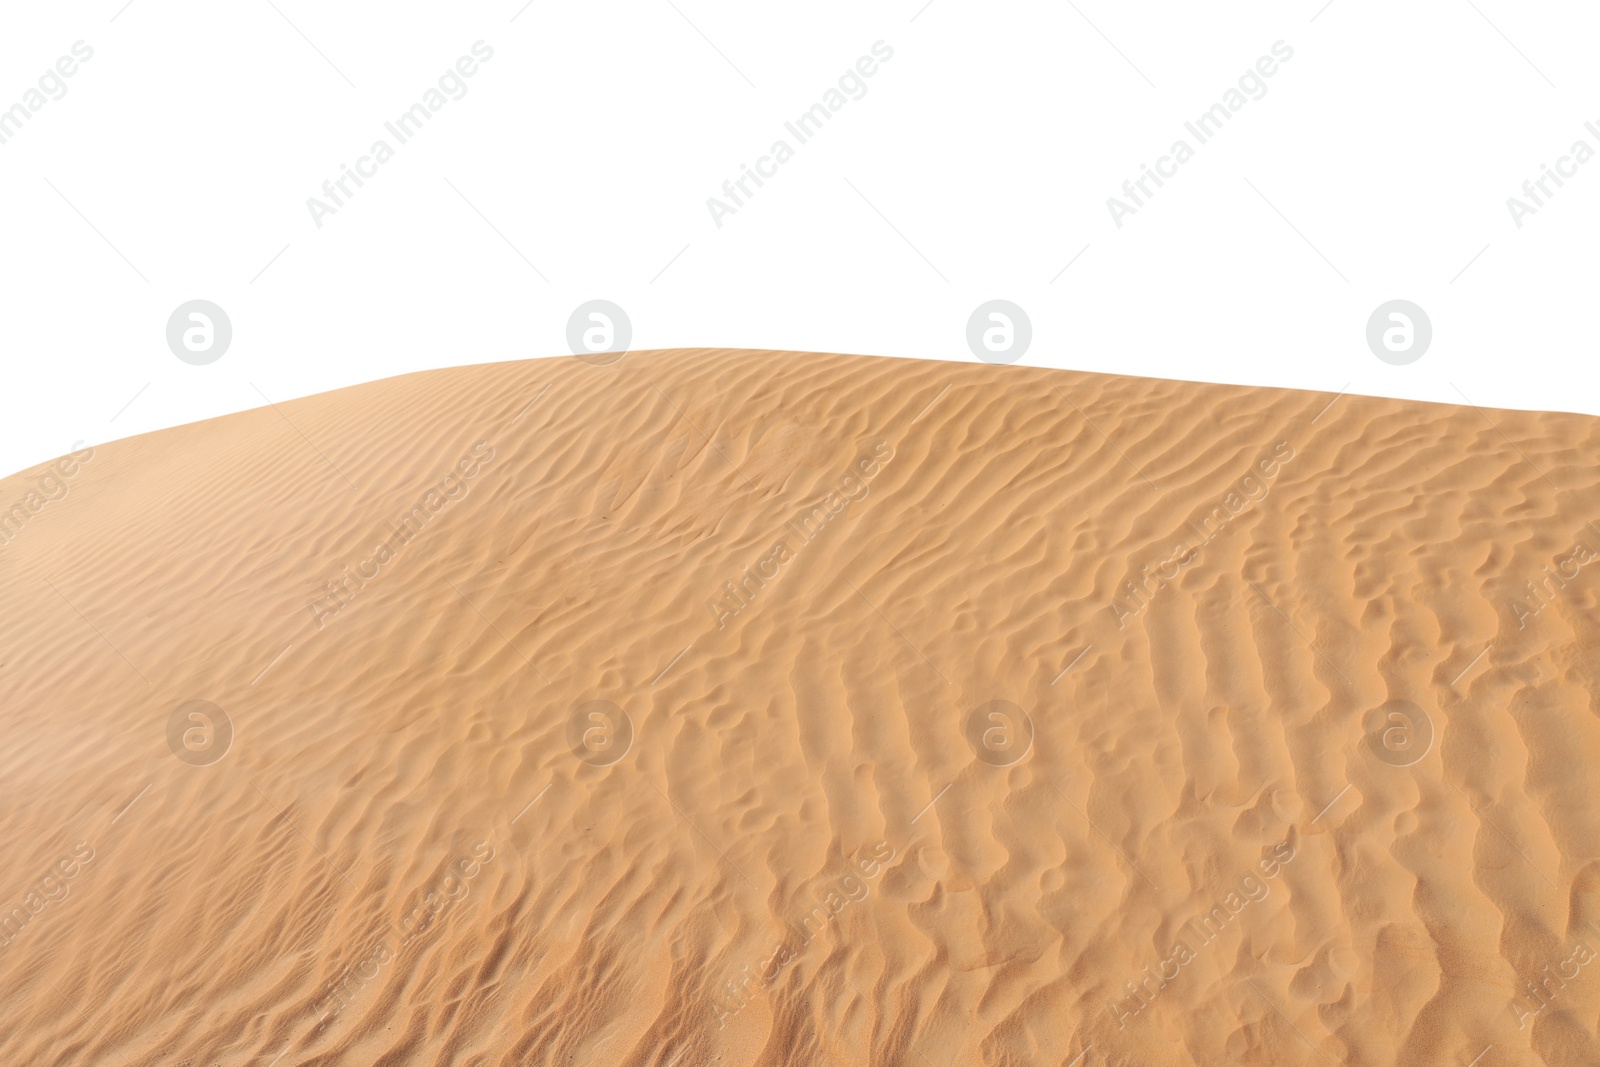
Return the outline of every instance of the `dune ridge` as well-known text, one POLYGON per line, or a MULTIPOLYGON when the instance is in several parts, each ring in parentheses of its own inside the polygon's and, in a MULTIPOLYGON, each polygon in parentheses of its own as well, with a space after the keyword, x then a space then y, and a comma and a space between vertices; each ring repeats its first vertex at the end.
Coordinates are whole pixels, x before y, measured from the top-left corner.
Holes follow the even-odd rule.
POLYGON ((10 741, 0 756, 0 1063, 151 1065, 991 1065, 1589 1065, 1600 1063, 1600 842, 1597 608, 1600 424, 1588 417, 1007 367, 823 354, 700 349, 634 353, 608 367, 571 358, 492 364, 407 375, 81 450, 47 498, 48 464, 0 480, 0 507, 23 507, 0 547, 0 707, 10 741))

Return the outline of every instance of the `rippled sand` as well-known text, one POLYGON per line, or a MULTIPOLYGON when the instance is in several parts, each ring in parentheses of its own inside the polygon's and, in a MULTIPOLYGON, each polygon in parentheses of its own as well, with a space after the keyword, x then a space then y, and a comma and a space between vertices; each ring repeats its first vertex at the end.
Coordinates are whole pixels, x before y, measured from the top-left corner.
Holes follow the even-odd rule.
POLYGON ((1600 422, 1584 417, 1000 367, 816 354, 697 350, 633 354, 609 367, 561 358, 414 374, 114 443, 0 481, 0 583, 0 857, 0 1064, 39 1065, 985 1065, 1600 1065, 1600 656, 1600 422))

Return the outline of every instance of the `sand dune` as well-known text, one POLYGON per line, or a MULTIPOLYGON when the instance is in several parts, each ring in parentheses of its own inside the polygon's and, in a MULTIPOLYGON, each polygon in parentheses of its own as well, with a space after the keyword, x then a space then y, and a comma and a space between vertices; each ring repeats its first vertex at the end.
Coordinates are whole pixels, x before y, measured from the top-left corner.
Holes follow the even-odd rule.
POLYGON ((0 481, 0 707, 9 741, 0 752, 0 1064, 888 1066, 1600 1065, 1600 656, 1600 422, 1583 417, 989 366, 812 354, 697 350, 633 354, 608 368, 563 358, 415 374, 117 442, 0 481))

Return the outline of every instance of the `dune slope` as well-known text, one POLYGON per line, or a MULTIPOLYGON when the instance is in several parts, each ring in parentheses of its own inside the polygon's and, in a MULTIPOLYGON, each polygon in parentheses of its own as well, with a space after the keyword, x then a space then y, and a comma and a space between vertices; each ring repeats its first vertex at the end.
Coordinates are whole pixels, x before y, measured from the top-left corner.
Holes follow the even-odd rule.
POLYGON ((1449 1065, 1600 1064, 1600 610, 1600 425, 1593 418, 1003 367, 796 353, 695 350, 633 354, 609 367, 563 358, 414 374, 117 442, 0 481, 0 711, 8 740, 0 756, 0 1063, 38 1065, 763 1065, 1449 1065))

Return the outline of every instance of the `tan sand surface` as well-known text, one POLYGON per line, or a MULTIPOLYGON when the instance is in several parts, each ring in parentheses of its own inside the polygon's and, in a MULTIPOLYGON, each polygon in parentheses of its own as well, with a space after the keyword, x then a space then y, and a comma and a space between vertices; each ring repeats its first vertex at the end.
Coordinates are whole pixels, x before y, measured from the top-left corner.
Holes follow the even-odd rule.
POLYGON ((1005 367, 800 353, 695 350, 635 353, 609 367, 563 358, 412 374, 117 442, 0 481, 0 858, 0 1065, 445 1065, 1045 1067, 1600 1065, 1600 470, 1595 418, 1005 367))

